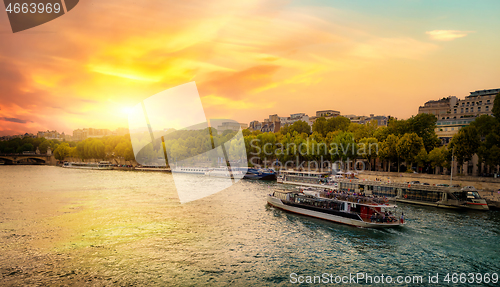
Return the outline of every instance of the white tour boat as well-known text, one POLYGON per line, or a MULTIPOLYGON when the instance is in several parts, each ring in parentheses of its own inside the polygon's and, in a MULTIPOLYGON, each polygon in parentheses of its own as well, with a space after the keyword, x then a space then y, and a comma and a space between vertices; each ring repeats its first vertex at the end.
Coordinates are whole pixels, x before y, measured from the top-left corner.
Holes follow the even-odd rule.
POLYGON ((267 203, 277 208, 290 212, 343 224, 359 227, 372 228, 383 228, 400 226, 405 224, 403 216, 397 217, 393 212, 397 206, 380 200, 362 196, 355 196, 351 194, 329 193, 325 193, 322 191, 294 191, 276 190, 267 196, 267 203))

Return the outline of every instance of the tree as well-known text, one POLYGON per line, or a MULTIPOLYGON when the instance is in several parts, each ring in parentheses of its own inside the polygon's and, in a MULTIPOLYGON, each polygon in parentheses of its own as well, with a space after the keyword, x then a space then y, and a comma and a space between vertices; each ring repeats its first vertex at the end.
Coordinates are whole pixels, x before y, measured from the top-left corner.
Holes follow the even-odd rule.
POLYGON ((416 162, 418 167, 424 167, 428 161, 428 154, 424 147, 422 148, 418 154, 417 154, 415 158, 415 162, 416 162))
POLYGON ((478 133, 481 138, 484 138, 493 131, 498 128, 499 123, 497 119, 491 116, 487 115, 482 115, 478 117, 469 125, 475 127, 478 133))
POLYGON ((327 127, 327 121, 324 117, 320 117, 315 120, 312 127, 312 131, 321 134, 322 136, 326 136, 328 132, 327 127))
POLYGON ((70 155, 71 149, 69 146, 69 144, 64 142, 65 143, 60 144, 54 151, 54 157, 58 160, 63 160, 70 155))
POLYGON ((30 143, 26 143, 22 145, 23 146, 18 147, 16 151, 17 153, 21 153, 25 151, 33 151, 33 145, 30 143))
POLYGON ((500 145, 500 134, 498 130, 493 130, 486 136, 484 141, 482 141, 477 151, 480 163, 484 161, 486 165, 495 170, 500 163, 498 152, 500 145))
POLYGON ((444 166, 444 165, 446 161, 447 154, 446 147, 435 147, 428 155, 428 160, 429 160, 432 167, 436 170, 437 167, 444 166))
POLYGON ((46 140, 42 142, 41 142, 38 147, 41 154, 45 154, 50 146, 51 145, 50 141, 46 140))
POLYGON ((489 155, 486 161, 486 164, 490 166, 490 168, 494 169, 497 168, 500 163, 500 147, 496 145, 495 145, 490 149, 489 154, 489 155))
POLYGON ((243 129, 242 132, 243 137, 244 136, 248 136, 251 135, 252 132, 248 129, 243 129))
POLYGON ((287 133, 289 133, 293 134, 294 130, 295 131, 300 134, 303 133, 305 133, 309 135, 311 132, 311 127, 305 122, 300 120, 293 123, 293 124, 288 127, 288 129, 287 133))
POLYGON ((349 119, 341 116, 336 116, 338 117, 333 117, 327 120, 326 124, 327 126, 327 133, 337 131, 347 131, 351 122, 350 121, 349 119))
POLYGON ((493 100, 493 105, 492 112, 493 116, 498 120, 496 121, 500 121, 500 93, 498 93, 495 97, 494 102, 493 100))
POLYGON ((333 161, 342 160, 340 161, 345 161, 349 159, 354 159, 357 155, 357 144, 355 143, 353 134, 349 132, 340 132, 335 138, 331 145, 330 153, 333 161))
POLYGON ((372 166, 372 159, 376 158, 378 154, 379 149, 379 145, 377 139, 372 137, 368 138, 364 138, 359 141, 358 148, 358 154, 367 159, 368 163, 368 169, 371 170, 372 166))
POLYGON ((431 151, 433 149, 439 145, 440 141, 435 133, 436 123, 437 120, 435 116, 431 114, 422 113, 412 117, 408 120, 408 124, 409 132, 415 132, 418 136, 422 138, 425 147, 427 152, 431 151))
POLYGON ((423 139, 415 133, 407 133, 402 137, 400 138, 397 145, 397 149, 398 153, 405 161, 411 168, 413 162, 418 154, 424 146, 423 139))
POLYGON ((397 136, 401 136, 405 134, 406 133, 410 132, 409 122, 406 120, 398 120, 394 118, 390 118, 387 126, 388 134, 393 134, 397 136))
POLYGON ((398 171, 399 169, 399 156, 397 148, 398 141, 398 137, 392 134, 390 134, 390 136, 389 134, 383 143, 382 141, 379 152, 379 157, 382 159, 388 160, 388 171, 390 171, 391 163, 392 162, 398 162, 398 171))
POLYGON ((374 132, 373 136, 380 142, 384 142, 389 135, 390 135, 390 130, 386 127, 378 127, 374 132))
POLYGON ((454 150, 454 154, 459 164, 463 164, 465 161, 469 161, 476 152, 477 152, 480 145, 480 138, 476 126, 468 126, 459 130, 459 132, 452 138, 449 149, 454 150))

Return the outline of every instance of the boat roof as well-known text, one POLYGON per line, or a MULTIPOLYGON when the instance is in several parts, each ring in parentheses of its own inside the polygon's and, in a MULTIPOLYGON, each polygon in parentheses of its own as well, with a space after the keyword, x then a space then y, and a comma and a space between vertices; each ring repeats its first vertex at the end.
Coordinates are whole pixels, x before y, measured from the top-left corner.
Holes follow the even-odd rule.
MULTIPOLYGON (((317 197, 309 194, 302 193, 306 198, 307 197, 313 198, 318 201, 336 201, 353 203, 357 205, 361 205, 371 207, 395 208, 398 206, 393 204, 388 204, 368 203, 361 203, 348 201, 346 200, 325 198, 321 197, 317 197)), ((286 194, 290 193, 301 194, 300 192, 295 191, 283 190, 275 190, 275 192, 286 194)), ((370 199, 372 198, 367 198, 370 199)))
POLYGON ((339 182, 349 183, 353 183, 365 185, 379 186, 383 187, 404 188, 410 188, 416 190, 434 191, 449 192, 462 192, 461 188, 452 187, 434 186, 430 185, 412 184, 392 182, 387 182, 367 180, 355 179, 340 179, 339 182))
POLYGON ((326 172, 310 171, 304 171, 288 170, 281 170, 280 173, 303 173, 310 174, 325 175, 329 175, 330 173, 331 172, 326 172))

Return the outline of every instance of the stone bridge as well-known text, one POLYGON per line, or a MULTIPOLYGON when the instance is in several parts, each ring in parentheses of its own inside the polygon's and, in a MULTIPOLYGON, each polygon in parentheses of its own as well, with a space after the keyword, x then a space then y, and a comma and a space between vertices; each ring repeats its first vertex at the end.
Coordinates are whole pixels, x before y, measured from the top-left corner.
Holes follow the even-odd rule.
POLYGON ((42 154, 30 153, 28 154, 0 154, 0 164, 2 161, 5 165, 24 164, 46 164, 55 165, 56 161, 53 155, 49 153, 50 154, 42 154))

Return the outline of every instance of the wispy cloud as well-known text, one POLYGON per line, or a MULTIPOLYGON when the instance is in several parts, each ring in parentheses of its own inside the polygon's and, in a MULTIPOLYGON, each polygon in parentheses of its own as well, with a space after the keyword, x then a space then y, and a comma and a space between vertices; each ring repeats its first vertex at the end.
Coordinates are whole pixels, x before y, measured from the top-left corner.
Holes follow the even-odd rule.
POLYGON ((464 37, 471 33, 474 33, 474 31, 469 31, 449 30, 433 30, 431 31, 427 31, 426 34, 427 34, 432 38, 430 39, 441 41, 450 41, 455 39, 464 37))
POLYGON ((24 124, 30 122, 32 123, 34 121, 25 120, 17 118, 1 117, 0 116, 0 120, 16 123, 20 123, 24 124))

